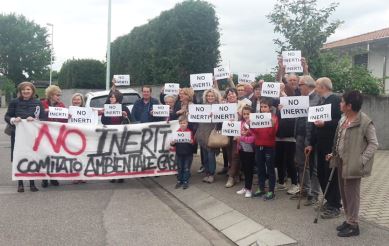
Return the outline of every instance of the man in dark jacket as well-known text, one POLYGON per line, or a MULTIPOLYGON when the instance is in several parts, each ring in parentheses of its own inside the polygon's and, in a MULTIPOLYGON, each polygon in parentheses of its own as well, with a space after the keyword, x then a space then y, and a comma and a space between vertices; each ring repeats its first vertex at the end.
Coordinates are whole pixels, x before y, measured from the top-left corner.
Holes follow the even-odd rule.
POLYGON ((158 105, 159 103, 157 99, 151 97, 151 94, 152 90, 151 86, 143 85, 141 91, 142 89, 142 98, 138 99, 134 104, 134 105, 132 109, 132 114, 136 121, 136 122, 141 123, 159 121, 160 119, 161 118, 152 116, 151 112, 153 108, 153 105, 158 105))

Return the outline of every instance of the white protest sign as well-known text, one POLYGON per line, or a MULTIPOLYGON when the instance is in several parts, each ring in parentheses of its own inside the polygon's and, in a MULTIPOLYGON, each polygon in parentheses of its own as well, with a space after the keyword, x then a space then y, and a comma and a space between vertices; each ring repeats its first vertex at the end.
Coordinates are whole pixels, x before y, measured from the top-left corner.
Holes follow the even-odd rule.
POLYGON ((172 139, 177 143, 190 143, 191 141, 191 132, 186 132, 176 131, 178 132, 173 132, 172 135, 172 139))
POLYGON ((303 72, 303 69, 301 65, 301 51, 299 50, 295 50, 297 51, 283 51, 282 53, 283 61, 283 65, 285 65, 286 69, 285 73, 286 72, 287 73, 295 72, 293 73, 303 72))
POLYGON ((95 125, 98 124, 98 112, 89 107, 85 107, 69 106, 69 113, 71 116, 68 121, 68 123, 81 124, 91 124, 95 125))
POLYGON ((215 80, 219 80, 229 78, 230 76, 230 71, 229 67, 225 66, 224 67, 220 67, 214 68, 214 76, 215 80))
POLYGON ((120 104, 104 104, 104 116, 109 117, 121 117, 122 115, 122 105, 120 104))
POLYGON ((57 107, 49 107, 48 118, 57 119, 68 119, 68 110, 67 108, 57 107))
POLYGON ((175 152, 170 151, 170 141, 172 132, 176 132, 179 126, 178 121, 145 123, 141 124, 96 126, 85 124, 67 124, 55 122, 22 120, 16 127, 16 136, 15 147, 12 165, 12 180, 47 180, 51 179, 60 180, 102 180, 167 175, 176 175, 175 152))
POLYGON ((237 103, 228 103, 224 104, 213 104, 212 107, 212 122, 221 122, 229 120, 236 120, 238 119, 237 114, 237 103))
POLYGON ((129 86, 130 84, 130 75, 126 74, 128 75, 114 75, 115 83, 116 86, 129 86))
POLYGON ((292 97, 280 97, 280 103, 282 106, 282 108, 280 112, 281 113, 281 117, 282 119, 287 118, 293 118, 306 117, 308 116, 309 100, 309 96, 294 96, 292 97))
POLYGON ((212 73, 205 73, 201 74, 191 74, 190 77, 190 83, 193 90, 206 90, 212 88, 213 84, 213 77, 212 73))
POLYGON ((152 115, 155 117, 169 117, 170 108, 169 105, 153 105, 152 111, 152 115))
POLYGON ((169 95, 178 95, 179 93, 179 84, 177 83, 165 83, 164 90, 164 94, 169 95))
POLYGON ((247 98, 242 98, 244 99, 240 100, 241 102, 249 106, 252 106, 252 101, 251 100, 247 98))
POLYGON ((262 85, 261 96, 265 97, 269 97, 278 98, 280 95, 280 83, 268 82, 264 82, 262 85))
POLYGON ((267 128, 272 127, 272 122, 271 113, 250 113, 249 120, 250 118, 250 128, 267 128))
POLYGON ((311 107, 309 107, 308 118, 308 122, 323 121, 331 121, 331 104, 326 104, 324 105, 317 106, 311 107))
POLYGON ((238 83, 250 83, 255 81, 255 74, 253 73, 240 73, 238 76, 238 83))
POLYGON ((200 122, 207 123, 211 122, 211 115, 212 105, 202 104, 189 104, 188 111, 189 111, 188 120, 190 122, 200 122))
POLYGON ((240 136, 241 134, 241 125, 239 121, 224 121, 222 125, 222 129, 221 134, 227 136, 240 136))

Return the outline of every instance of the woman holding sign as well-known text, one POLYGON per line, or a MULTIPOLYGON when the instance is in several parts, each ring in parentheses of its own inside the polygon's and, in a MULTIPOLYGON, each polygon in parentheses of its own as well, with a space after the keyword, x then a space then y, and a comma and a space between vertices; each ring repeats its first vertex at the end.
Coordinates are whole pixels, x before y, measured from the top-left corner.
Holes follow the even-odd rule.
MULTIPOLYGON (((206 176, 203 178, 203 182, 210 183, 214 183, 214 178, 216 166, 216 150, 208 147, 208 143, 209 137, 213 129, 217 127, 217 123, 199 123, 197 131, 195 136, 197 141, 200 145, 204 155, 203 158, 204 163, 203 163, 205 171, 206 176)), ((204 104, 217 104, 221 102, 221 96, 218 90, 212 88, 205 91, 203 95, 203 100, 204 104)))
MULTIPOLYGON (((6 113, 4 118, 7 123, 11 126, 11 161, 13 161, 13 155, 15 143, 15 125, 23 119, 27 119, 27 121, 39 120, 40 119, 45 119, 45 115, 43 107, 39 100, 35 99, 35 95, 36 91, 35 87, 32 83, 28 82, 23 82, 18 85, 18 93, 19 97, 11 101, 9 105, 6 113)), ((18 192, 24 192, 23 180, 18 180, 18 192)), ((38 191, 33 180, 30 180, 30 191, 34 192, 38 191)))

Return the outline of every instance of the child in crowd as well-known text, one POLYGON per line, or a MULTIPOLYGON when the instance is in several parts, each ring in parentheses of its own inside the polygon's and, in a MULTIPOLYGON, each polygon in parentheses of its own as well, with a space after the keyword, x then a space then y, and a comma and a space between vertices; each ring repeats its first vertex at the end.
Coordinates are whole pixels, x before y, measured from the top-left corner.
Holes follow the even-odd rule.
MULTIPOLYGON (((273 162, 274 156, 275 145, 276 133, 278 129, 278 121, 276 116, 272 112, 271 116, 272 126, 267 128, 256 128, 252 130, 255 136, 255 160, 257 167, 258 171, 259 187, 257 191, 255 192, 254 197, 260 197, 264 196, 264 200, 271 200, 275 198, 274 190, 275 188, 275 171, 273 162), (269 189, 267 193, 265 192, 265 188, 266 172, 269 177, 269 189)), ((272 102, 267 98, 262 98, 260 102, 260 113, 270 113, 271 111, 272 102)))
POLYGON ((176 160, 178 171, 177 179, 177 183, 175 186, 176 190, 182 186, 186 190, 189 186, 189 180, 191 175, 190 171, 193 158, 193 145, 194 143, 192 131, 188 127, 188 118, 183 115, 178 118, 180 127, 176 132, 190 132, 190 142, 182 142, 175 140, 172 141, 170 145, 175 146, 176 152, 176 160))
POLYGON ((239 157, 243 168, 245 179, 245 186, 240 190, 236 193, 242 195, 244 194, 246 198, 250 198, 252 195, 251 189, 252 189, 253 174, 254 156, 254 135, 249 127, 249 118, 251 111, 251 107, 247 105, 243 107, 242 111, 241 132, 241 136, 236 138, 238 143, 239 157))

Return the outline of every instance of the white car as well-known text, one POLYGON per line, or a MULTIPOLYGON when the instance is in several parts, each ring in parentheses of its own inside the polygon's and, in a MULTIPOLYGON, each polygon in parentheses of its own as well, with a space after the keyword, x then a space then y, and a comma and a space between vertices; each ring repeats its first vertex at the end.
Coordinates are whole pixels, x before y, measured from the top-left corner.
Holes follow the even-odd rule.
MULTIPOLYGON (((90 107, 98 109, 103 109, 108 96, 110 90, 105 90, 107 91, 90 92, 85 95, 86 99, 85 107, 90 107)), ((139 93, 136 90, 132 89, 119 89, 119 91, 123 94, 123 98, 122 103, 123 105, 128 107, 130 111, 131 112, 133 105, 140 97, 139 93)))

